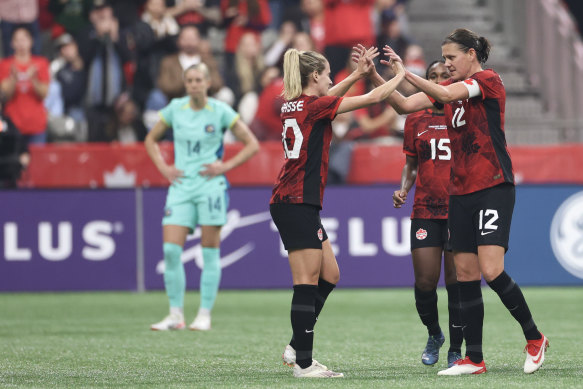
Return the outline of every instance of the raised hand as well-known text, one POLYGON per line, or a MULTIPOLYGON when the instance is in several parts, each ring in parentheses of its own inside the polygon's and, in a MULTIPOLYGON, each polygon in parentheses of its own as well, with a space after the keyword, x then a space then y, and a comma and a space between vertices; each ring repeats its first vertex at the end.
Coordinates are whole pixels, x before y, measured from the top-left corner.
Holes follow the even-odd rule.
POLYGON ((352 61, 356 63, 357 67, 356 70, 363 76, 369 76, 373 74, 376 70, 373 60, 375 58, 380 54, 377 47, 372 46, 367 50, 363 45, 359 44, 357 46, 353 47, 353 51, 351 55, 352 61))
POLYGON ((389 61, 381 59, 380 63, 387 66, 391 66, 392 70, 396 74, 404 71, 403 61, 390 46, 386 45, 382 48, 385 56, 389 57, 389 61))

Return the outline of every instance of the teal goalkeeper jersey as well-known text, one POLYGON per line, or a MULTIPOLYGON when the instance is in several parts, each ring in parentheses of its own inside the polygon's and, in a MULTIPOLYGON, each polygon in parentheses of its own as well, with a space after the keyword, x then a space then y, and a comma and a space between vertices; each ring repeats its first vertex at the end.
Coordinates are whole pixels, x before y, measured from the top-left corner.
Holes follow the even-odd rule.
POLYGON ((181 180, 183 183, 176 185, 189 192, 193 191, 197 192, 211 190, 221 186, 227 188, 225 175, 218 176, 211 179, 200 175, 200 171, 204 169, 204 164, 209 164, 223 157, 223 138, 226 130, 231 128, 240 117, 229 105, 212 98, 208 98, 206 108, 196 111, 190 107, 190 96, 174 99, 164 108, 159 113, 161 119, 173 129, 175 162, 176 167, 184 172, 184 176, 181 180))

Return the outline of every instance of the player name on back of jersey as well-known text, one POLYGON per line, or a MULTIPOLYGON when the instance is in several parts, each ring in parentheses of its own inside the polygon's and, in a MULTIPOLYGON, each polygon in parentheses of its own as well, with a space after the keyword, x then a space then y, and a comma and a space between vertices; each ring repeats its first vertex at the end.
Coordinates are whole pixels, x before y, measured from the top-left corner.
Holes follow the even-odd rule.
POLYGON ((298 111, 303 111, 304 102, 305 101, 302 100, 298 101, 292 101, 283 103, 282 107, 281 108, 281 113, 293 112, 298 111))

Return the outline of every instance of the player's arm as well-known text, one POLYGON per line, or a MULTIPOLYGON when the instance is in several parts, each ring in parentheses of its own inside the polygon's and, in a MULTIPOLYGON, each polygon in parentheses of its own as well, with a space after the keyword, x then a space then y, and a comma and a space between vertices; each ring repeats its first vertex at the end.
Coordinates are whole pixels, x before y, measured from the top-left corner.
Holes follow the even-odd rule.
MULTIPOLYGON (((470 93, 469 88, 465 86, 463 82, 458 82, 445 86, 431 82, 406 70, 405 75, 405 79, 424 93, 430 96, 437 101, 444 104, 459 100, 464 100, 470 98, 470 93)), ((402 62, 401 58, 388 46, 386 44, 383 49, 385 53, 390 58, 391 62, 402 62)), ((481 94, 480 93, 476 94, 473 94, 472 98, 481 94)))
POLYGON ((244 144, 244 147, 233 157, 226 161, 218 160, 210 164, 204 165, 204 170, 200 171, 200 175, 212 177, 223 174, 232 169, 240 165, 252 157, 259 149, 259 142, 249 128, 241 119, 238 119, 231 128, 231 131, 236 138, 244 144))
POLYGON ((418 167, 418 158, 415 156, 406 155, 406 161, 402 171, 401 182, 401 188, 393 193, 393 203, 395 208, 400 208, 405 202, 408 194, 414 184, 416 180, 418 167))
POLYGON ((394 63, 395 77, 364 95, 344 98, 338 107, 337 114, 351 111, 371 105, 382 101, 388 98, 395 90, 404 78, 405 69, 401 63, 394 63))
MULTIPOLYGON (((406 114, 419 111, 425 109, 432 108, 433 104, 425 94, 420 92, 408 97, 404 97, 400 92, 396 91, 389 95, 389 96, 386 100, 395 110, 399 114, 406 114)), ((366 62, 370 65, 372 65, 368 72, 367 76, 369 80, 375 88, 382 85, 386 82, 377 71, 370 56, 365 56, 366 52, 364 46, 359 45, 353 49, 357 55, 353 54, 352 58, 353 62, 358 63, 358 61, 364 57, 366 62)), ((381 60, 381 63, 388 66, 393 66, 389 61, 381 60)))
POLYGON ((354 83, 364 77, 368 76, 374 68, 374 64, 372 60, 380 54, 376 47, 372 47, 367 50, 362 46, 359 45, 362 49, 355 47, 352 53, 352 59, 357 65, 355 70, 347 77, 336 85, 329 89, 328 96, 343 96, 350 88, 354 83))
POLYGON ((169 128, 168 124, 163 120, 159 120, 145 138, 144 145, 149 156, 162 175, 171 182, 169 183, 180 182, 180 177, 184 176, 183 171, 176 169, 173 165, 169 165, 165 162, 161 153, 157 142, 161 139, 169 128))

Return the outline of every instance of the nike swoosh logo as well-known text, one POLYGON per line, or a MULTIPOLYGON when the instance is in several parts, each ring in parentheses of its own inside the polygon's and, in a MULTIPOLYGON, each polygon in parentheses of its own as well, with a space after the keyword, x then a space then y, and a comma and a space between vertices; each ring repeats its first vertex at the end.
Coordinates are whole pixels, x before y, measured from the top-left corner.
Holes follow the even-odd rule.
POLYGON ((461 329, 465 328, 465 326, 461 326, 455 325, 452 324, 452 328, 463 328, 461 329))
POLYGON ((315 330, 310 330, 310 331, 306 329, 305 332, 306 333, 313 333, 314 331, 315 330))
POLYGON ((429 131, 430 130, 425 130, 425 131, 418 133, 417 136, 420 136, 425 133, 429 131))
POLYGON ((542 358, 543 354, 543 353, 545 350, 547 345, 546 344, 547 340, 545 339, 543 339, 543 342, 538 354, 538 358, 532 361, 536 364, 538 364, 542 358))
POLYGON ((538 355, 538 358, 537 359, 533 361, 536 364, 538 364, 540 361, 542 357, 542 347, 541 350, 538 355))
POLYGON ((482 236, 493 233, 494 232, 496 231, 490 231, 486 232, 482 231, 481 234, 482 236))

